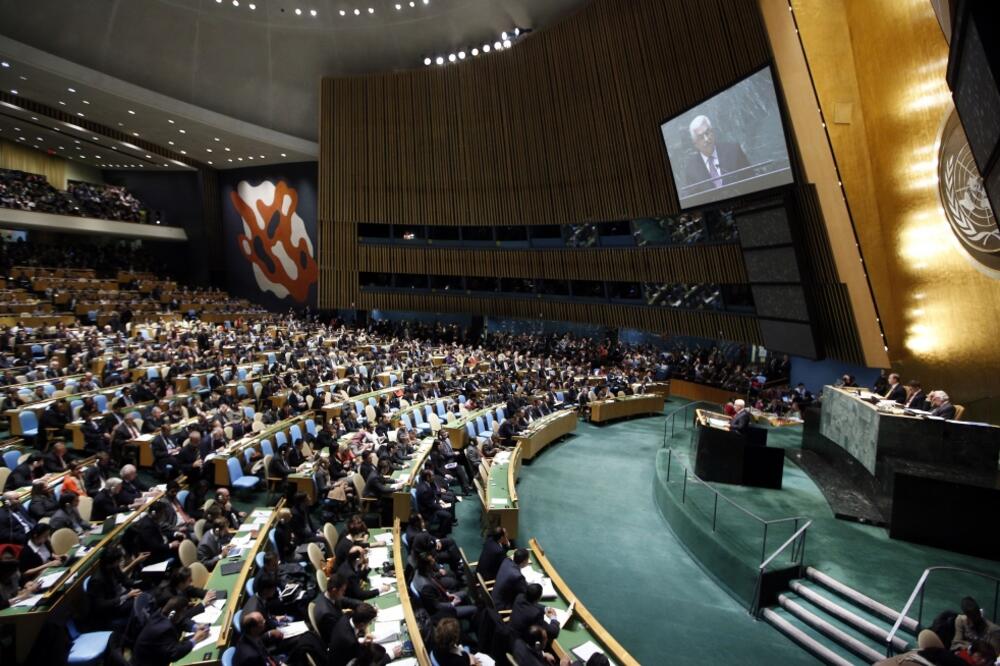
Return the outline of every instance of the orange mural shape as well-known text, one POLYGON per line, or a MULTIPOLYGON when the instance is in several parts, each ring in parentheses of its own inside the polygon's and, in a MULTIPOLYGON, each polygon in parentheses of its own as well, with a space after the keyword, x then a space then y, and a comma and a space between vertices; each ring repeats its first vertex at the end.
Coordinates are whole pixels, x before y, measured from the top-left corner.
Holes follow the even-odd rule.
MULTIPOLYGON (((275 185, 273 198, 270 202, 260 198, 247 202, 234 190, 230 195, 232 203, 244 222, 244 229, 250 231, 250 236, 241 233, 236 240, 242 254, 260 273, 255 275, 261 288, 266 289, 260 278, 284 288, 295 301, 303 303, 307 300, 310 287, 317 281, 318 269, 304 227, 298 230, 298 236, 294 244, 296 222, 301 226, 303 221, 295 215, 298 201, 297 192, 282 180, 275 185), (263 222, 262 228, 255 213, 254 208, 263 222), (290 205, 282 205, 287 197, 290 205)), ((271 287, 270 290, 281 296, 278 289, 271 287)))

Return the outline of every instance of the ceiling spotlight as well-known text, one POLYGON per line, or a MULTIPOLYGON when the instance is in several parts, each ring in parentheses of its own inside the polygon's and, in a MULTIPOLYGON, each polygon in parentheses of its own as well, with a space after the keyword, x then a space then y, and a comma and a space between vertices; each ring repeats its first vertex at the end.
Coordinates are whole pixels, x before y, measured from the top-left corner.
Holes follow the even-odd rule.
POLYGON ((484 44, 482 50, 485 53, 489 53, 491 49, 491 46, 488 44, 484 44))
POLYGON ((297 15, 301 15, 302 14, 302 10, 300 8, 296 8, 295 10, 295 14, 297 15))
POLYGON ((179 133, 184 134, 186 134, 186 130, 182 129, 179 129, 179 133))
POLYGON ((87 100, 82 100, 84 105, 88 105, 91 103, 87 100))
POLYGON ((503 47, 506 48, 510 48, 512 44, 510 40, 508 39, 503 41, 503 47))
POLYGON ((471 54, 474 56, 478 56, 479 54, 479 50, 478 48, 474 48, 471 50, 471 54))
POLYGON ((208 164, 212 165, 214 163, 210 160, 209 159, 208 164))
POLYGON ((143 156, 147 159, 151 159, 151 156, 147 154, 143 156))
POLYGON ((368 8, 368 13, 371 14, 373 14, 375 10, 371 7, 368 8))
POLYGON ((211 148, 206 148, 206 152, 210 152, 209 153, 213 152, 211 148))
POLYGON ((426 57, 424 60, 424 64, 428 66, 432 64, 433 61, 432 60, 430 57, 426 57))
POLYGON ((252 160, 255 158, 252 156, 248 156, 249 161, 250 160, 252 160))
POLYGON ((252 11, 256 9, 256 5, 252 3, 251 2, 248 6, 251 11, 252 9, 252 11))
POLYGON ((230 152, 230 148, 228 147, 224 147, 224 149, 226 152, 230 152))
POLYGON ((402 9, 402 8, 401 4, 395 4, 395 9, 398 11, 402 9))
POLYGON ((187 154, 185 150, 180 150, 180 152, 182 155, 186 155, 187 154))
POLYGON ((437 65, 443 65, 444 63, 444 58, 440 56, 438 56, 435 61, 437 65))
POLYGON ((174 145, 174 142, 172 140, 168 140, 168 145, 174 145))
POLYGON ((138 132, 132 132, 132 135, 136 137, 138 137, 140 136, 138 132))
POLYGON ((415 2, 411 0, 409 4, 410 8, 415 7, 415 2))
POLYGON ((92 139, 94 141, 99 141, 99 138, 95 136, 93 136, 92 139))
POLYGON ((233 163, 233 159, 232 158, 228 158, 228 160, 227 161, 231 163, 232 161, 233 163))
POLYGON ((265 159, 265 155, 260 155, 260 157, 259 155, 260 159, 265 159))
POLYGON ((286 153, 280 153, 281 157, 285 157, 287 156, 286 153))
POLYGON ((458 58, 460 59, 464 59, 466 58, 466 54, 464 51, 460 51, 458 54, 458 58))
POLYGON ((175 122, 175 121, 171 119, 168 119, 167 123, 174 124, 175 122))
POLYGON ((354 9, 354 13, 356 16, 361 14, 360 9, 356 8, 354 9))
POLYGON ((339 12, 340 16, 344 16, 346 15, 346 11, 342 9, 343 10, 339 10, 339 12))
POLYGON ((217 3, 221 4, 222 2, 222 0, 216 0, 217 3))
POLYGON ((502 43, 498 41, 494 43, 493 48, 496 50, 500 50, 502 47, 502 43))
POLYGON ((3 68, 9 68, 10 66, 11 65, 7 62, 5 61, 1 61, 0 64, 3 68))
POLYGON ((232 0, 232 3, 234 7, 238 7, 239 5, 239 0, 232 0))
POLYGON ((423 4, 427 5, 428 3, 429 5, 429 0, 423 0, 423 4))
POLYGON ((237 161, 243 161, 243 158, 238 156, 237 161))
POLYGON ((130 109, 127 112, 131 115, 135 115, 135 111, 130 109))
POLYGON ((84 117, 84 114, 81 112, 77 112, 77 114, 76 115, 80 117, 84 117))
POLYGON ((503 40, 507 40, 508 38, 508 33, 505 31, 501 33, 501 39, 503 40))
POLYGON ((457 60, 457 56, 453 53, 451 54, 449 54, 448 58, 449 62, 454 62, 457 60))
POLYGON ((514 31, 514 36, 516 37, 520 35, 520 30, 519 28, 515 28, 514 31))
POLYGON ((60 99, 58 103, 63 106, 64 106, 67 104, 63 101, 61 100, 60 99))
POLYGON ((317 10, 313 9, 311 11, 310 9, 310 14, 312 17, 316 17, 318 13, 317 10))
POLYGON ((67 92, 76 93, 76 91, 74 88, 70 87, 66 89, 69 91, 67 92))

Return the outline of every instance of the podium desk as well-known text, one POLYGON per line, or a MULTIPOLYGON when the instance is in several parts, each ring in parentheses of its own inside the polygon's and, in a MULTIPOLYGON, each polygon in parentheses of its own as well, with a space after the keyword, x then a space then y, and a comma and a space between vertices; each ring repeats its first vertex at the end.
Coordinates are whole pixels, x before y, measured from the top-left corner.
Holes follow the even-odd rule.
POLYGON ((696 438, 695 475, 706 481, 775 489, 782 489, 784 449, 766 447, 767 430, 750 427, 745 435, 729 430, 729 417, 723 414, 698 409, 696 413, 696 438))

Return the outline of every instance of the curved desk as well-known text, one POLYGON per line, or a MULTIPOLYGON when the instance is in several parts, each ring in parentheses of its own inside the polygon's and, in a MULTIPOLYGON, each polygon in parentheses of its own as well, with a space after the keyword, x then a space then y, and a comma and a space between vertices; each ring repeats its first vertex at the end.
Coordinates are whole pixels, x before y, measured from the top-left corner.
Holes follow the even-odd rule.
POLYGON ((516 538, 518 529, 518 499, 515 486, 521 463, 522 448, 520 444, 511 451, 503 451, 490 461, 485 460, 481 463, 478 478, 474 480, 483 510, 483 525, 488 529, 498 526, 504 527, 511 538, 516 538))
POLYGON ((665 400, 662 394, 640 394, 591 402, 590 407, 591 411, 590 418, 591 423, 599 423, 639 415, 657 414, 662 412, 665 400))
POLYGON ((532 422, 530 426, 521 433, 515 437, 522 452, 523 459, 530 460, 540 453, 547 445, 576 430, 578 419, 577 411, 570 409, 556 411, 532 422))

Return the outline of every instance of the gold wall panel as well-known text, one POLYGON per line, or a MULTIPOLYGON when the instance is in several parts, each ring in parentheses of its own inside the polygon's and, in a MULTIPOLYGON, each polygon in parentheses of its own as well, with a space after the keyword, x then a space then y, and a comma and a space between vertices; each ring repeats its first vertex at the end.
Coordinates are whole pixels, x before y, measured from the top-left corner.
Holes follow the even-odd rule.
POLYGON ((850 124, 828 127, 888 338, 891 365, 905 377, 919 379, 926 389, 943 388, 959 403, 969 405, 969 418, 1000 419, 1000 375, 995 371, 1000 365, 1000 280, 977 270, 950 230, 938 197, 937 152, 940 130, 952 107, 945 79, 948 47, 929 0, 897 0, 888 3, 865 0, 792 0, 792 4, 824 114, 832 119, 837 103, 852 102, 854 109, 850 124))

